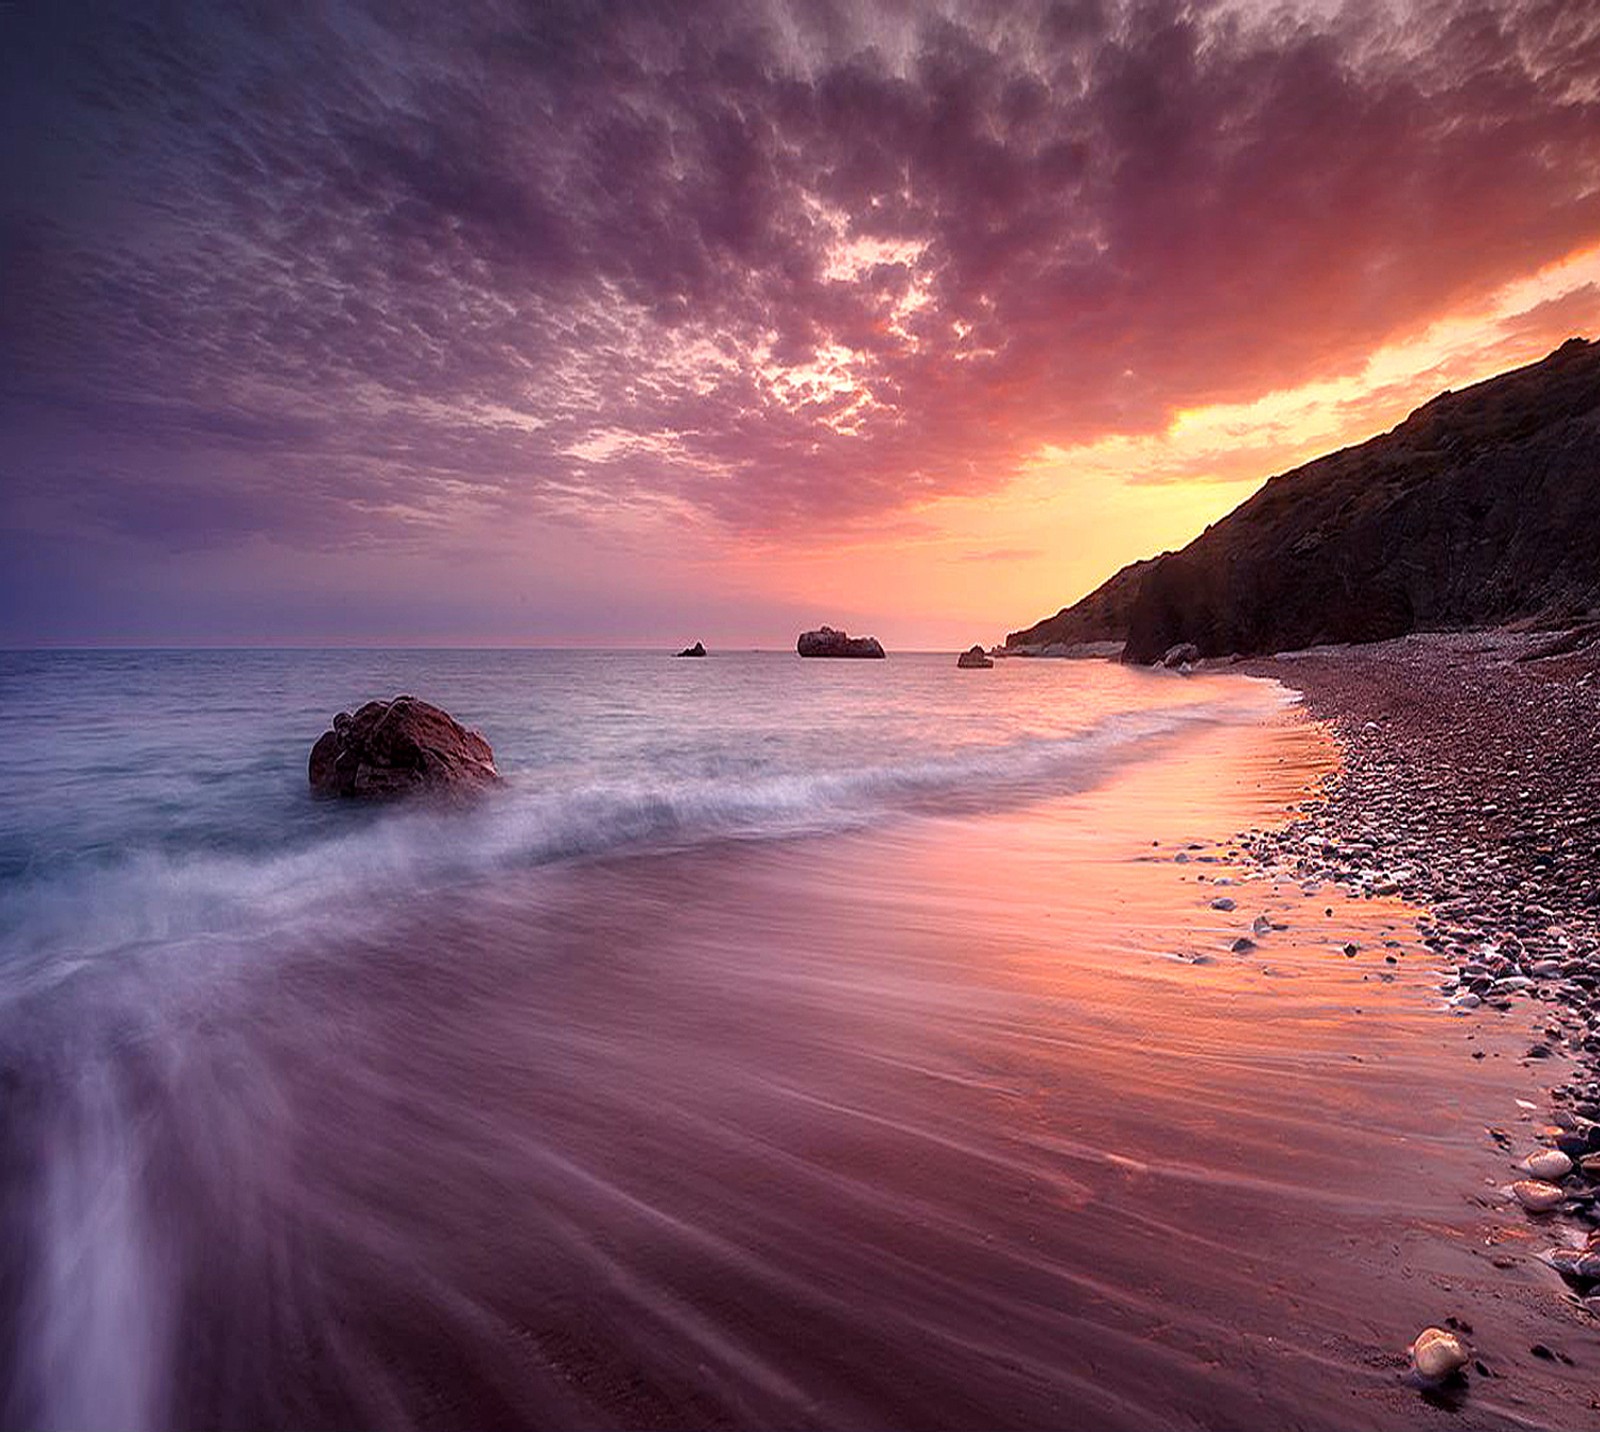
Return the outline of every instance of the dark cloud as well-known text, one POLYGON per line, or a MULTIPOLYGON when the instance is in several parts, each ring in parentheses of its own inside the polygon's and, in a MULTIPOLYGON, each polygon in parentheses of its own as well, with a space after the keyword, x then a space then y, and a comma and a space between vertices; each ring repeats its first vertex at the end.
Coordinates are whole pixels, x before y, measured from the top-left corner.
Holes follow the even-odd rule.
POLYGON ((411 5, 157 6, 134 20, 76 6, 0 10, 6 132, 0 222, 0 423, 10 439, 1 470, 12 526, 97 525, 174 547, 261 535, 303 543, 418 541, 459 506, 558 516, 669 502, 743 529, 844 524, 933 496, 993 489, 1039 446, 1160 428, 1176 408, 1250 396, 1356 365, 1376 345, 1600 235, 1600 14, 1577 2, 1355 4, 1324 15, 1176 3, 921 7, 552 4, 411 5))

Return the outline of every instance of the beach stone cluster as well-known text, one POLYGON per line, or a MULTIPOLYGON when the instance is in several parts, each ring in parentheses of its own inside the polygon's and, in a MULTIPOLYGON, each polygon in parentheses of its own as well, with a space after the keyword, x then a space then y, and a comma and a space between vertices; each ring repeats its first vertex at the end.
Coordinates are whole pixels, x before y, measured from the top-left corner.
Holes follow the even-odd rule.
POLYGON ((476 794, 501 782, 489 744, 478 732, 467 729, 441 708, 408 695, 399 695, 391 701, 369 701, 353 713, 340 712, 312 748, 308 764, 308 779, 314 795, 384 801, 423 794, 458 796, 476 794))
MULTIPOLYGON (((1463 1017, 1529 1000, 1541 1006, 1525 1060, 1551 1062, 1551 1118, 1503 1191, 1507 1204, 1544 1223, 1555 1245, 1542 1256, 1584 1298, 1600 1311, 1600 760, 1600 629, 1587 639, 1578 636, 1500 632, 1421 637, 1251 664, 1301 691, 1310 714, 1326 721, 1341 749, 1341 768, 1285 827, 1241 836, 1243 853, 1312 889, 1331 882, 1354 898, 1394 896, 1423 909, 1417 931, 1443 971, 1438 989, 1448 1010, 1463 1017)), ((1491 1128, 1490 1135, 1512 1154, 1511 1135, 1491 1128)))

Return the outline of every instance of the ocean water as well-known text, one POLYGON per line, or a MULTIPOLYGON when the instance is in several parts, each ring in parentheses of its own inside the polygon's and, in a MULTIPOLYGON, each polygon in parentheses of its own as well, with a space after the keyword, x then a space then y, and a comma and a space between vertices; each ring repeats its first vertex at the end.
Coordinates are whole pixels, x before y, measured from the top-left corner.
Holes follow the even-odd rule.
MULTIPOLYGON (((962 886, 996 879, 959 832, 1094 788, 1200 728, 1258 723, 1282 703, 1267 683, 1038 660, 961 673, 949 655, 897 655, 884 662, 807 662, 786 653, 721 653, 702 661, 621 652, 242 652, 0 654, 0 1311, 7 1427, 938 1424, 996 1415, 1050 1424, 1079 1382, 1035 1365, 1042 1266, 1020 1267, 1022 1303, 1002 1306, 986 1249, 1012 1225, 985 1229, 985 1176, 1007 1199, 1037 1174, 992 1148, 973 1109, 960 1136, 938 1129, 969 1094, 929 1103, 897 1082, 993 996, 926 964, 925 951, 957 934, 974 950, 1000 917, 991 897, 966 903, 962 886), (305 756, 335 711, 403 691, 433 700, 489 737, 507 786, 468 810, 376 809, 309 798, 305 756), (965 1299, 981 1312, 953 1351, 950 1310, 965 1299), (930 825, 943 831, 940 862, 911 851, 930 825)), ((1093 1406, 1102 1425, 1135 1424, 1148 1412, 1133 1387, 1093 1406)), ((940 1065, 952 1091, 987 1087, 964 1052, 940 1065)))
POLYGON ((903 655, 886 662, 804 661, 788 653, 739 653, 692 661, 628 652, 454 651, 0 653, 0 1000, 128 949, 187 937, 335 922, 363 929, 388 902, 567 859, 854 829, 919 811, 990 808, 1088 786, 1150 742, 1198 721, 1253 719, 1275 702, 1261 687, 1090 663, 1013 662, 988 672, 958 672, 947 655, 903 655), (509 789, 474 813, 386 811, 310 799, 304 770, 310 745, 338 710, 405 691, 433 700, 488 736, 509 789))

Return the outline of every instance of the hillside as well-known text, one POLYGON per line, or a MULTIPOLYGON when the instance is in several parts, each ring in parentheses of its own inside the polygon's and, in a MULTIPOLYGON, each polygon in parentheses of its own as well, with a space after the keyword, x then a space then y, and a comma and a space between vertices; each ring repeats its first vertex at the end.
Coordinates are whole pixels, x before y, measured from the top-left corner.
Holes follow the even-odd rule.
POLYGON ((1429 401, 1390 432, 1273 478, 1250 499, 1180 551, 1125 568, 1094 594, 1039 626, 1098 623, 1105 634, 1126 637, 1125 660, 1151 662, 1176 643, 1193 642, 1203 655, 1258 654, 1334 642, 1379 640, 1417 630, 1453 629, 1534 617, 1561 618, 1600 609, 1600 345, 1574 338, 1540 362, 1429 401), (1115 612, 1125 611, 1125 625, 1113 632, 1115 612))
POLYGON ((1005 647, 1035 649, 1057 644, 1074 645, 1096 642, 1125 640, 1129 622, 1143 576, 1159 559, 1152 558, 1133 563, 1123 568, 1083 599, 1024 630, 1007 634, 1005 647))

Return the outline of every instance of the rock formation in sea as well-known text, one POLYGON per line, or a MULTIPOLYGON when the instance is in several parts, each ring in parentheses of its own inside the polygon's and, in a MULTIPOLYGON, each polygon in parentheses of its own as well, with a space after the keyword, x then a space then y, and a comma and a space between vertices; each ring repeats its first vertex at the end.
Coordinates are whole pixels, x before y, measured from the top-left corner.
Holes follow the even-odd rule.
POLYGON ((1122 637, 1126 660, 1153 663, 1175 646, 1192 642, 1201 656, 1260 654, 1330 643, 1382 640, 1417 630, 1450 630, 1525 620, 1559 623, 1600 612, 1600 346, 1573 338, 1540 362, 1429 401, 1390 432, 1270 479, 1253 497, 1180 550, 1125 568, 1079 604, 1007 639, 1008 646, 1122 637))
POLYGON ((473 794, 501 782, 489 743, 478 733, 464 727, 442 709, 406 694, 389 701, 369 701, 352 715, 341 711, 311 749, 308 775, 314 795, 381 800, 420 794, 473 794))
POLYGON ((694 658, 707 656, 707 652, 701 641, 696 641, 693 645, 676 653, 678 657, 694 658))
POLYGON ((802 633, 797 640, 797 651, 801 657, 867 658, 883 658, 885 654, 883 647, 875 637, 849 637, 846 633, 824 625, 818 629, 802 633))
POLYGON ((993 668, 994 660, 987 655, 981 645, 976 644, 959 655, 957 664, 959 668, 970 669, 993 668))

